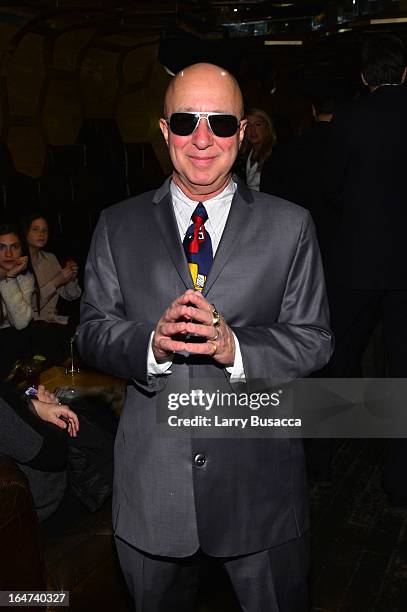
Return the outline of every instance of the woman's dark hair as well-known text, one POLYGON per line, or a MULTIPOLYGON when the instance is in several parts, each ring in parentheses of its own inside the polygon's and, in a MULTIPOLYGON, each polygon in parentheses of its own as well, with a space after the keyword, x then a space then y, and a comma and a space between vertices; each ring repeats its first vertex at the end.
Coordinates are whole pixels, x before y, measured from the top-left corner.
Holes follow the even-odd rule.
MULTIPOLYGON (((35 283, 35 291, 37 303, 37 306, 39 306, 39 288, 38 283, 35 276, 32 264, 29 250, 27 242, 25 236, 17 225, 13 223, 4 222, 0 222, 0 236, 8 234, 13 234, 17 236, 21 245, 21 250, 22 256, 28 256, 28 263, 26 269, 20 274, 25 274, 29 272, 33 274, 35 283)), ((0 309, 0 325, 4 320, 4 314, 2 306, 0 309)))
MULTIPOLYGON (((27 235, 30 230, 32 222, 38 219, 44 219, 48 225, 48 220, 45 214, 41 211, 37 210, 24 217, 21 221, 21 225, 25 240, 27 243, 27 235)), ((40 290, 37 276, 31 262, 31 257, 29 253, 29 260, 31 264, 31 271, 33 272, 35 288, 37 311, 39 315, 41 307, 40 300, 40 290)))
POLYGON ((406 54, 404 46, 402 42, 398 37, 391 35, 378 35, 367 39, 362 48, 361 55, 361 71, 364 78, 368 85, 372 87, 376 87, 385 84, 400 84, 402 80, 403 75, 406 65, 406 54))

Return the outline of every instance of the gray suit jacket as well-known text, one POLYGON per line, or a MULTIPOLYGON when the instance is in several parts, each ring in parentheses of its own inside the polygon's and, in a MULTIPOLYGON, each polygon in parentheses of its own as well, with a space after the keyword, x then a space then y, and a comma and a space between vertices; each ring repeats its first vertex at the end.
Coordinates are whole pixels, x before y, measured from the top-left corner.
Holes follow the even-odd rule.
MULTIPOLYGON (((225 370, 206 357, 176 356, 169 376, 151 378, 147 377, 147 353, 149 338, 163 312, 176 297, 193 286, 177 228, 167 181, 160 189, 125 201, 104 211, 97 226, 88 258, 78 342, 83 359, 92 366, 129 380, 127 396, 116 439, 113 514, 116 534, 133 545, 152 554, 180 557, 192 554, 200 547, 208 554, 222 556, 239 555, 270 547, 297 537, 308 528, 306 485, 301 441, 285 439, 180 439, 157 435, 156 408, 160 394, 169 392, 181 383, 194 386, 194 380, 210 377, 221 384, 228 380, 225 370), (205 453, 207 460, 203 467, 197 467, 192 460, 197 452, 205 453)), ((203 293, 220 311, 239 339, 247 378, 300 377, 322 367, 329 359, 331 346, 323 273, 312 221, 307 211, 295 205, 265 194, 253 192, 240 185, 233 199, 228 220, 203 293)))

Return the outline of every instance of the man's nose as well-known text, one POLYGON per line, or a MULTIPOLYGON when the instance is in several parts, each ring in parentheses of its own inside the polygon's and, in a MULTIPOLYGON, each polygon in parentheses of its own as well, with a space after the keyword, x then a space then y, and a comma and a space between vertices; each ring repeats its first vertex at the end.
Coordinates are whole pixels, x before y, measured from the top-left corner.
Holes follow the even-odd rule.
POLYGON ((198 125, 192 135, 192 142, 199 148, 205 148, 209 146, 213 143, 213 134, 209 126, 207 119, 201 117, 199 121, 198 125))
POLYGON ((11 247, 6 247, 5 250, 5 257, 10 258, 14 255, 13 254, 11 247))

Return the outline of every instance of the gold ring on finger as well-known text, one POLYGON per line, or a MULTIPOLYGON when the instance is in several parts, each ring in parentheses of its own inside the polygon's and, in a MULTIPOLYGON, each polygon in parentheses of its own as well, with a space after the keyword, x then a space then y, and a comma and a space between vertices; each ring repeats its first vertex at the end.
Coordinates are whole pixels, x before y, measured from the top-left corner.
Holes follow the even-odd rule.
POLYGON ((215 356, 218 347, 216 342, 212 340, 208 340, 208 344, 209 343, 212 345, 213 349, 211 353, 208 355, 211 357, 215 356))
POLYGON ((216 341, 219 337, 219 333, 217 329, 215 327, 215 336, 209 339, 211 341, 216 341))

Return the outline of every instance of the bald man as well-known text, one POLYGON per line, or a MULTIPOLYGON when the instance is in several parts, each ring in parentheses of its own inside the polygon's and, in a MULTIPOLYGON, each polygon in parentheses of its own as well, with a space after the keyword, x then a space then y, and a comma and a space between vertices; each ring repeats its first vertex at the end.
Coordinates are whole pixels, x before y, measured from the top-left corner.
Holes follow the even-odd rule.
POLYGON ((115 538, 121 566, 138 612, 192 612, 195 608, 197 574, 202 558, 217 558, 228 572, 243 612, 300 612, 307 609, 308 521, 303 454, 300 440, 199 437, 191 430, 191 436, 162 435, 157 426, 156 408, 174 391, 202 389, 204 379, 231 392, 237 382, 248 388, 252 379, 300 377, 322 367, 330 357, 331 343, 324 283, 318 248, 309 214, 299 207, 273 197, 248 190, 232 178, 231 171, 244 131, 242 95, 234 78, 224 69, 207 63, 187 67, 172 80, 165 98, 165 112, 160 124, 174 167, 173 174, 160 189, 128 200, 103 211, 94 236, 88 260, 78 339, 83 358, 92 366, 128 380, 127 395, 115 445, 115 477, 113 511, 115 538))

